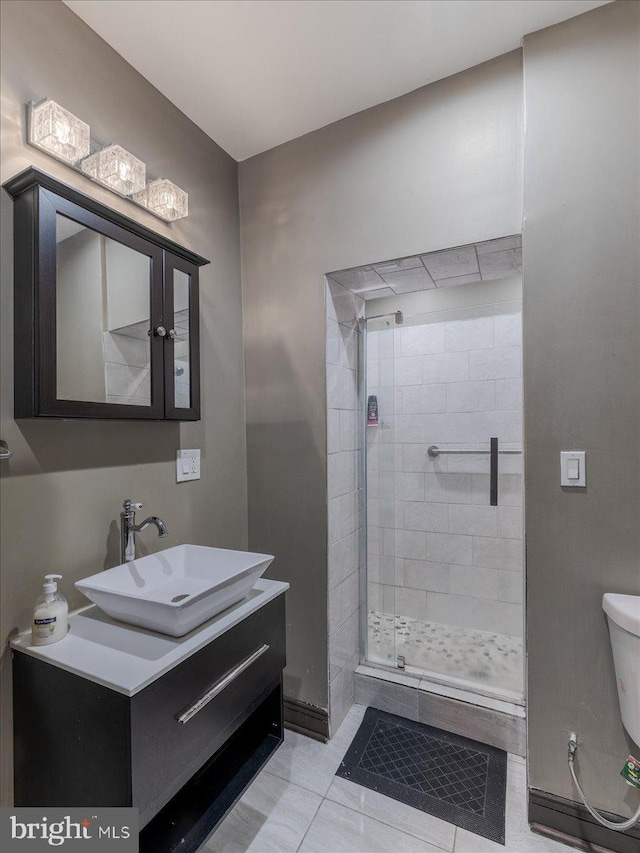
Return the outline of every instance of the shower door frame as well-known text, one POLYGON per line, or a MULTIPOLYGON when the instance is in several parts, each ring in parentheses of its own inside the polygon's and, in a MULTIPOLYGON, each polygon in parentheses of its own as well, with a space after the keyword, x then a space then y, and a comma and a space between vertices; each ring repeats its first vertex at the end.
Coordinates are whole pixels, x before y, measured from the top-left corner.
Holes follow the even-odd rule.
POLYGON ((367 351, 367 320, 366 316, 357 319, 359 333, 358 356, 360 366, 358 391, 359 405, 357 409, 360 421, 359 426, 361 450, 359 456, 359 479, 361 499, 360 560, 364 569, 359 571, 359 593, 361 605, 359 616, 359 648, 360 664, 369 664, 368 649, 368 526, 367 501, 368 497, 367 480, 367 435, 366 431, 367 351))
MULTIPOLYGON (((367 323, 371 320, 382 319, 379 315, 371 318, 364 317, 358 318, 359 336, 358 360, 361 366, 359 382, 359 407, 361 446, 359 466, 361 501, 361 522, 360 553, 364 571, 360 570, 360 601, 364 603, 360 608, 360 629, 359 644, 360 664, 378 669, 389 674, 403 672, 397 665, 394 623, 394 649, 395 665, 369 658, 368 545, 368 524, 367 505, 368 493, 367 470, 367 323)), ((524 521, 526 517, 525 494, 525 455, 524 432, 521 438, 522 472, 522 504, 523 526, 522 548, 523 552, 522 649, 522 691, 517 693, 500 687, 492 687, 457 676, 426 669, 422 670, 421 680, 491 700, 496 700, 518 706, 526 707, 527 684, 526 581, 526 554, 524 534, 524 521)), ((390 310, 389 317, 393 317, 396 312, 390 310)), ((521 362, 521 381, 523 381, 523 371, 521 362)), ((520 314, 525 318, 521 307, 520 314)), ((396 616, 394 604, 394 621, 396 616)))

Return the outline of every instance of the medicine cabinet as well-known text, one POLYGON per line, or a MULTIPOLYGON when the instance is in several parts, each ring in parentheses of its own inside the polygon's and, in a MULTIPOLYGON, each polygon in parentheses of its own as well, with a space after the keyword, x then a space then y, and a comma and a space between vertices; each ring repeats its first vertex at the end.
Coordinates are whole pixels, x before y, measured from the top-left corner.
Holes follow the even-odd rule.
POLYGON ((15 314, 15 418, 47 416, 71 418, 199 420, 200 394, 198 272, 208 261, 32 167, 3 184, 14 200, 15 314))

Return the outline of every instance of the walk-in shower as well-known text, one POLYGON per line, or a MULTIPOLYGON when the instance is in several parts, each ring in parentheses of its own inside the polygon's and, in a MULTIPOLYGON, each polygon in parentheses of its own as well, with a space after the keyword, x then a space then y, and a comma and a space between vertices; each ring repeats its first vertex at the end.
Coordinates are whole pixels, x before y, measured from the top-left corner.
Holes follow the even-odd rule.
POLYGON ((349 305, 354 346, 360 351, 352 378, 357 387, 352 401, 359 428, 354 489, 361 511, 355 528, 360 568, 360 661, 391 671, 399 668, 435 684, 447 684, 520 704, 523 694, 523 595, 524 587, 521 324, 521 240, 516 236, 330 274, 328 298, 349 305))

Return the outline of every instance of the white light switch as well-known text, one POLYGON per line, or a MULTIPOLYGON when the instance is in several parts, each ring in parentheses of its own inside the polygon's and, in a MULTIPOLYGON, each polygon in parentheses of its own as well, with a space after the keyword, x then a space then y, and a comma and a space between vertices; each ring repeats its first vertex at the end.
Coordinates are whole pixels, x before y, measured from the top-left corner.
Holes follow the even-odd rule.
POLYGON ((184 449, 177 451, 176 468, 177 482, 182 482, 200 479, 200 449, 184 449))
POLYGON ((561 451, 561 485, 572 487, 586 487, 586 465, 585 461, 586 451, 561 451))

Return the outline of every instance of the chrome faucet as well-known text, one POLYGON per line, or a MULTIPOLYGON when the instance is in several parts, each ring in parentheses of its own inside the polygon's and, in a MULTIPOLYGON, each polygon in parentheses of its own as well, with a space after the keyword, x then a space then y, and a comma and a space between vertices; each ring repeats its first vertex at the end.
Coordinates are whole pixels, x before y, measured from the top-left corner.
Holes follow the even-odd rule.
POLYGON ((168 531, 166 525, 160 518, 153 516, 148 517, 138 525, 135 524, 135 515, 136 511, 142 508, 143 504, 139 502, 134 502, 128 499, 123 502, 123 510, 121 513, 121 535, 120 539, 121 543, 121 563, 132 561, 136 559, 135 534, 144 530, 151 525, 155 525, 158 531, 159 538, 168 536, 168 531))

